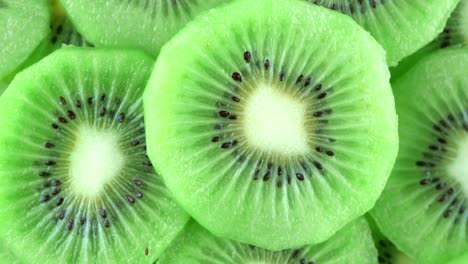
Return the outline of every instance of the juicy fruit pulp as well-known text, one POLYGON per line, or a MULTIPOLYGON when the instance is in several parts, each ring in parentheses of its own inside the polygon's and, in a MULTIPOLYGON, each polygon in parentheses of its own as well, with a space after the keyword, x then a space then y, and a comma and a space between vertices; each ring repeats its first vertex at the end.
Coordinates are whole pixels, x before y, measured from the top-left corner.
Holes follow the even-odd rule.
POLYGON ((401 60, 421 48, 435 38, 440 31, 442 31, 445 22, 455 7, 459 0, 446 0, 442 1, 436 0, 335 0, 306 0, 308 1, 341 12, 350 16, 359 24, 373 35, 378 42, 383 46, 387 53, 387 62, 389 66, 394 66, 401 60))
POLYGON ((446 24, 444 29, 435 40, 413 54, 407 57, 399 63, 397 67, 390 67, 393 82, 406 72, 420 60, 429 54, 438 50, 450 47, 464 47, 468 45, 468 0, 461 0, 454 11, 452 13, 446 24))
MULTIPOLYGON (((53 0, 51 1, 47 1, 47 9, 52 9, 50 23, 48 33, 47 35, 24 61, 20 64, 15 64, 16 66, 12 72, 5 76, 0 75, 0 94, 4 91, 16 75, 20 71, 30 66, 43 58, 49 54, 65 45, 84 46, 92 46, 79 34, 66 16, 63 9, 58 2, 58 0, 53 0)), ((15 12, 12 16, 16 18, 17 14, 15 12)), ((37 28, 36 24, 33 28, 37 28)))
POLYGON ((99 50, 80 48, 63 48, 18 75, 0 100, 0 205, 2 209, 0 216, 1 235, 19 258, 28 262, 46 262, 52 259, 62 262, 111 263, 150 263, 154 261, 185 224, 189 217, 172 202, 168 191, 147 157, 143 116, 142 94, 154 60, 140 52, 129 50, 99 50))
POLYGON ((47 35, 50 18, 50 8, 48 0, 37 0, 33 1, 19 0, 0 0, 0 41, 1 45, 0 52, 0 95, 3 91, 2 84, 4 78, 15 71, 30 55, 47 35))
POLYGON ((312 246, 307 246, 297 249, 291 249, 280 251, 271 251, 223 238, 215 237, 192 220, 184 230, 164 253, 159 260, 157 264, 177 264, 181 263, 204 264, 236 264, 240 263, 257 264, 315 264, 348 263, 371 264, 376 262, 377 256, 375 248, 373 244, 369 228, 364 219, 359 218, 346 226, 325 242, 312 246))
POLYGON ((228 0, 150 0, 141 1, 129 0, 109 0, 105 1, 85 0, 60 0, 71 19, 86 39, 97 46, 106 47, 114 47, 139 48, 156 57, 161 47, 200 12, 204 11, 228 1, 228 0))
POLYGON ((399 115, 400 145, 400 152, 387 186, 372 213, 383 233, 403 251, 417 261, 423 263, 444 263, 468 249, 468 244, 466 226, 468 218, 467 204, 468 190, 468 77, 466 70, 468 66, 468 50, 464 48, 454 48, 437 52, 423 59, 394 84, 397 111, 399 115), (424 104, 414 104, 415 100, 424 100, 424 104))
POLYGON ((383 188, 392 167, 397 150, 396 119, 383 51, 370 35, 345 16, 299 1, 265 1, 238 1, 207 13, 190 24, 163 49, 145 93, 145 121, 147 125, 148 151, 151 159, 178 201, 195 219, 214 234, 273 250, 279 250, 324 241, 347 223, 371 208, 383 188), (205 28, 211 29, 204 34, 198 33, 205 28), (328 43, 324 47, 316 43, 328 43))

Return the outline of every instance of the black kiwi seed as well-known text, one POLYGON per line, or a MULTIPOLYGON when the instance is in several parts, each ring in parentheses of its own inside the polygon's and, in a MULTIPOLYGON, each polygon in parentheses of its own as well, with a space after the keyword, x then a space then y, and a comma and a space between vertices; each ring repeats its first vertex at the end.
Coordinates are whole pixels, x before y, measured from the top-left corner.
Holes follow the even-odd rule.
POLYGON ((246 51, 244 54, 244 60, 248 63, 250 63, 251 59, 251 55, 250 52, 246 51))
POLYGON ((66 105, 67 104, 65 100, 61 95, 59 98, 59 100, 62 105, 66 105))
POLYGON ((63 201, 64 203, 64 199, 65 198, 61 197, 57 199, 55 203, 56 206, 58 206, 62 205, 63 201))
POLYGON ((107 213, 105 209, 101 208, 100 210, 100 214, 102 218, 106 218, 107 217, 107 213))
POLYGON ((131 196, 130 195, 126 195, 126 197, 127 201, 131 204, 134 204, 135 203, 135 199, 131 196))
POLYGON ((51 148, 55 147, 55 145, 49 142, 46 142, 44 145, 45 148, 51 148))
POLYGON ((104 222, 104 227, 109 228, 110 227, 110 223, 108 219, 105 219, 104 222))

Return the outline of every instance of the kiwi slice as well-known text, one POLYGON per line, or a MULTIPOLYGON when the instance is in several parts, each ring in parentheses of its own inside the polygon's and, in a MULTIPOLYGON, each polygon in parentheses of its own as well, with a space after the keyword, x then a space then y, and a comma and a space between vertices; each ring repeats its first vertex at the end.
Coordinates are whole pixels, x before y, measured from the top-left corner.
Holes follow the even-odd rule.
POLYGON ((30 56, 23 62, 12 72, 0 79, 0 94, 6 89, 17 73, 40 60, 52 52, 66 45, 83 46, 93 46, 92 44, 86 41, 74 27, 69 19, 65 15, 65 13, 58 0, 49 1, 49 7, 52 9, 50 22, 48 35, 34 50, 30 56))
POLYGON ((194 221, 191 221, 184 230, 163 254, 157 263, 160 264, 178 264, 182 263, 201 264, 211 264, 266 263, 291 264, 314 264, 345 263, 374 264, 377 257, 376 250, 374 246, 369 228, 366 222, 363 218, 359 218, 348 225, 338 232, 325 242, 312 246, 307 246, 296 249, 292 249, 280 251, 270 251, 250 245, 223 238, 217 237, 213 235, 194 221))
POLYGON ((466 71, 468 67, 468 48, 453 48, 436 52, 423 59, 395 82, 394 87, 397 112, 399 116, 400 150, 393 172, 381 197, 371 212, 382 232, 404 252, 419 263, 446 263, 450 259, 468 250, 467 228, 468 216, 468 179, 468 76, 466 71), (424 103, 415 103, 418 99, 424 103))
POLYGON ((147 0, 143 1, 125 0, 110 0, 106 1, 84 0, 60 0, 65 8, 71 19, 86 39, 98 46, 113 47, 129 47, 142 49, 148 53, 156 57, 164 44, 199 13, 207 10, 229 0, 147 0))
MULTIPOLYGON (((26 60, 46 37, 48 33, 48 27, 50 20, 50 7, 49 0, 37 0, 33 1, 19 0, 0 0, 0 43, 2 43, 0 50, 0 80, 11 74, 20 65, 26 60)), ((0 88, 0 93, 4 90, 0 88)))
POLYGON ((59 50, 17 75, 0 100, 0 209, 0 234, 18 258, 28 263, 47 263, 52 259, 58 263, 152 263, 183 227, 189 218, 173 201, 161 178, 155 172, 146 154, 145 133, 144 129, 142 95, 153 65, 153 59, 140 51, 124 50, 100 50, 68 47, 59 50))
POLYGON ((413 54, 403 60, 395 67, 391 67, 390 69, 392 77, 392 82, 406 72, 422 58, 432 52, 450 47, 464 47, 468 45, 468 0, 461 0, 449 18, 443 31, 437 38, 427 45, 413 54))
POLYGON ((308 1, 340 12, 350 16, 359 24, 371 33, 387 52, 387 62, 389 66, 394 66, 401 60, 421 48, 432 40, 441 32, 448 17, 455 7, 459 0, 358 0, 306 0, 308 1))
POLYGON ((179 203, 203 226, 215 234, 271 250, 281 250, 324 241, 347 223, 371 209, 382 190, 393 165, 397 150, 396 118, 383 49, 371 36, 350 19, 338 13, 300 1, 259 0, 255 1, 240 0, 199 16, 166 45, 160 55, 144 95, 148 150, 151 159, 179 203))
POLYGON ((368 223, 371 230, 373 239, 378 252, 377 261, 380 264, 417 264, 405 254, 398 249, 394 244, 383 235, 377 226, 373 218, 368 214, 364 215, 368 223))

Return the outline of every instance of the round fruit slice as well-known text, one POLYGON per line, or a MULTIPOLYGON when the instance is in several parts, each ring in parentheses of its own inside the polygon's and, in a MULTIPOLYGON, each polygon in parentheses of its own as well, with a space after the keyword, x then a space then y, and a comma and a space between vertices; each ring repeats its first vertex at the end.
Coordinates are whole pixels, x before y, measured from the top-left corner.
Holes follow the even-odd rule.
POLYGON ((390 68, 392 77, 392 82, 406 72, 422 58, 435 51, 451 47, 464 47, 468 45, 468 0, 461 0, 458 5, 449 18, 443 31, 437 38, 423 48, 400 62, 397 67, 390 68))
POLYGON ((51 260, 62 263, 152 263, 186 223, 188 216, 174 204, 161 178, 154 171, 146 153, 142 98, 142 94, 153 65, 153 59, 137 51, 98 50, 73 48, 63 48, 17 75, 0 100, 0 207, 0 234, 18 258, 27 263, 47 263, 51 260))
POLYGON ((370 264, 375 264, 377 257, 377 253, 373 243, 370 231, 366 222, 363 218, 359 218, 346 226, 325 242, 312 246, 307 246, 297 249, 292 249, 280 251, 270 251, 224 238, 216 237, 200 226, 195 221, 191 221, 184 230, 163 254, 157 263, 160 264, 178 264, 182 263, 201 264, 233 264, 244 263, 313 264, 349 263, 370 264))
POLYGON ((307 0, 310 2, 341 12, 350 16, 358 23, 372 34, 375 38, 384 48, 387 52, 387 61, 389 66, 394 66, 402 59, 418 50, 431 41, 441 32, 448 17, 455 7, 459 0, 358 0, 307 0))
POLYGON ((170 1, 162 0, 147 0, 143 1, 123 0, 109 0, 105 1, 85 0, 60 0, 63 4, 67 12, 78 29, 85 37, 88 40, 98 46, 113 47, 129 47, 142 49, 156 57, 161 47, 176 33, 198 14, 204 11, 228 1, 229 0, 174 0, 170 1))
POLYGON ((291 248, 324 241, 347 223, 371 209, 382 190, 393 165, 397 150, 396 116, 383 51, 370 35, 345 16, 301 1, 253 1, 242 0, 206 13, 187 27, 166 46, 159 57, 155 71, 145 93, 145 121, 148 126, 148 153, 177 200, 195 219, 214 234, 272 250, 291 248))
POLYGON ((397 110, 399 116, 400 150, 395 166, 386 188, 372 212, 381 231, 404 252, 420 263, 444 263, 468 249, 467 229, 468 213, 467 207, 468 185, 468 48, 459 48, 440 51, 425 58, 397 81, 394 86, 397 110))
POLYGON ((19 0, 0 0, 0 41, 1 45, 0 52, 0 80, 11 73, 29 57, 43 39, 45 39, 49 31, 50 13, 50 4, 48 0, 37 0, 33 1, 19 0))

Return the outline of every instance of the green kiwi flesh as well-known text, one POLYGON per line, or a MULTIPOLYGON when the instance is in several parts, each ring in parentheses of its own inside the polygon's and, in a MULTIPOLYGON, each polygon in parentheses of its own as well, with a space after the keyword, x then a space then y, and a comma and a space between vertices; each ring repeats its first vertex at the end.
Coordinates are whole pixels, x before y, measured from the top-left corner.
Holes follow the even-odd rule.
POLYGON ((383 235, 377 226, 373 218, 368 214, 364 215, 368 223, 372 233, 372 235, 378 255, 377 258, 377 262, 380 264, 415 264, 415 262, 402 252, 389 240, 383 235))
POLYGON ((376 250, 374 246, 369 228, 366 222, 363 218, 359 218, 346 226, 325 242, 312 246, 307 246, 296 249, 291 249, 280 251, 270 251, 250 245, 215 236, 192 220, 183 231, 163 254, 157 263, 160 264, 177 264, 181 263, 200 264, 233 264, 244 263, 252 264, 256 263, 281 264, 320 264, 345 263, 374 264, 377 257, 376 250))
POLYGON ((437 38, 427 45, 413 54, 403 60, 395 67, 391 67, 390 69, 392 77, 392 82, 397 79, 406 72, 422 58, 427 55, 438 50, 453 47, 466 47, 468 44, 468 0, 461 0, 451 15, 447 22, 443 31, 439 34, 437 38))
POLYGON ((359 24, 371 33, 387 52, 387 62, 389 66, 395 66, 399 61, 420 49, 436 37, 438 33, 442 31, 445 22, 455 7, 459 0, 350 0, 306 0, 308 1, 341 12, 350 16, 359 24))
POLYGON ((455 258, 448 262, 448 264, 464 264, 468 263, 468 253, 466 253, 460 256, 455 258))
POLYGON ((130 50, 107 50, 67 47, 59 50, 18 74, 0 99, 0 226, 0 235, 18 258, 27 263, 47 263, 51 260, 61 263, 152 263, 188 221, 188 215, 176 206, 162 180, 155 172, 146 154, 142 94, 153 66, 153 59, 142 52, 130 50))
POLYGON ((381 231, 402 251, 419 263, 445 263, 450 259, 468 250, 467 230, 468 212, 466 208, 468 204, 468 126, 468 54, 468 48, 449 48, 434 53, 425 57, 394 83, 394 89, 397 111, 399 119, 400 150, 395 166, 384 191, 371 213, 381 231), (413 103, 419 100, 425 103, 413 103))
POLYGON ((228 1, 229 0, 147 0, 143 1, 127 0, 110 0, 106 1, 84 0, 60 0, 79 32, 83 34, 86 39, 97 46, 112 47, 124 47, 139 48, 156 57, 164 44, 199 13, 228 1))
POLYGON ((249 1, 243 0, 234 2, 201 15, 170 41, 161 52, 144 95, 148 150, 151 159, 179 204, 203 226, 217 235, 271 250, 281 250, 324 241, 349 222, 371 209, 383 188, 393 165, 397 150, 397 137, 396 118, 383 49, 371 36, 348 17, 303 1, 283 1, 273 0, 249 1))
MULTIPOLYGON (((3 240, 0 240, 0 263, 14 264, 18 264, 20 263, 18 259, 17 258, 6 245, 3 240)), ((1 6, 1 2, 0 0, 0 4, 1 6)))
POLYGON ((69 19, 65 16, 65 12, 58 2, 58 0, 52 0, 48 7, 52 9, 48 33, 47 35, 34 50, 25 61, 15 68, 15 70, 7 75, 0 78, 0 95, 8 87, 9 83, 13 80, 17 73, 35 63, 54 51, 66 45, 81 46, 83 47, 88 46, 93 46, 92 44, 87 42, 76 30, 69 19))
POLYGON ((50 19, 50 5, 48 0, 37 0, 33 1, 19 0, 0 0, 0 43, 2 43, 0 50, 0 81, 10 74, 27 59, 45 37, 47 36, 50 19))

